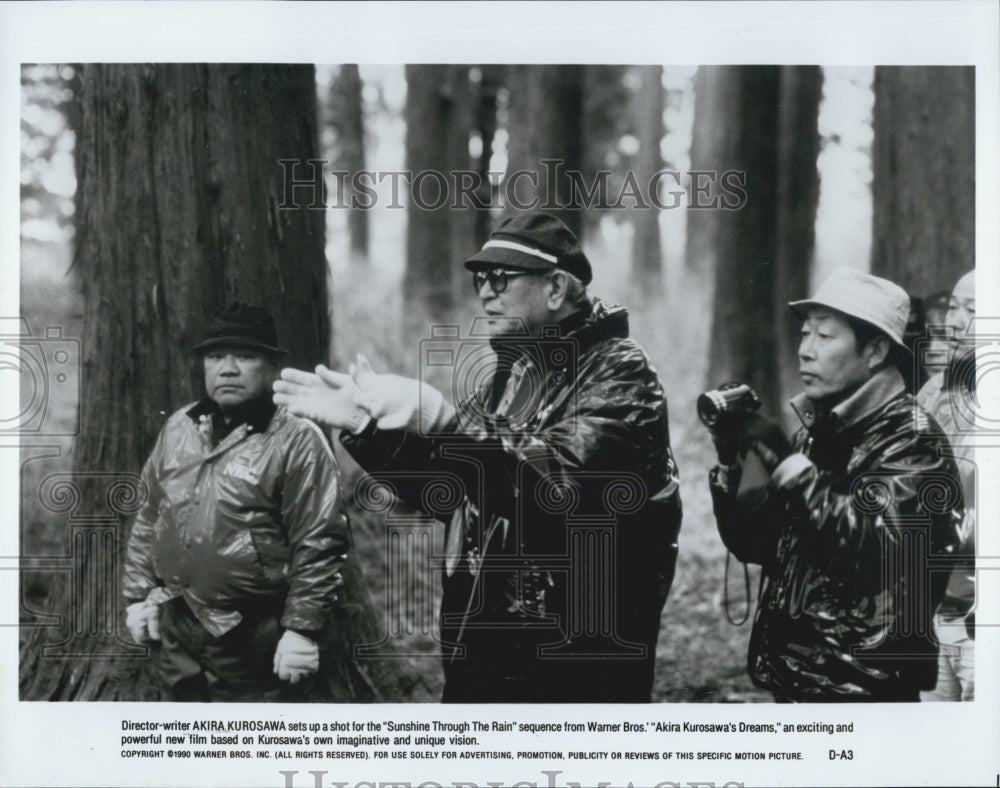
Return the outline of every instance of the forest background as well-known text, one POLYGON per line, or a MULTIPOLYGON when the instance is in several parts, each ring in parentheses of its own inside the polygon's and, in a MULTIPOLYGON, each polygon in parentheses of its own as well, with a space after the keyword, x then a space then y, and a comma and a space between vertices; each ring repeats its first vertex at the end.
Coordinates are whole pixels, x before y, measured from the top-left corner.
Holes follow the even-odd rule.
MULTIPOLYGON (((667 170, 678 201, 662 209, 628 195, 617 205, 559 212, 580 235, 596 271, 592 293, 630 308, 633 333, 658 369, 670 402, 672 442, 681 470, 685 515, 678 573, 663 616, 654 700, 729 702, 769 700, 746 679, 745 655, 749 624, 730 625, 749 603, 738 564, 729 565, 729 597, 724 594, 725 552, 716 534, 705 482, 713 451, 693 409, 697 393, 726 380, 747 379, 762 395, 767 411, 794 426, 783 403, 796 389, 796 326, 784 303, 807 293, 836 264, 888 275, 914 295, 917 316, 974 265, 974 71, 955 67, 739 67, 424 65, 394 66, 50 65, 22 69, 21 314, 21 409, 11 420, 21 426, 22 697, 26 699, 149 698, 148 670, 122 638, 120 600, 107 589, 130 518, 129 475, 138 472, 163 418, 200 392, 200 374, 188 351, 215 309, 234 297, 269 305, 297 366, 325 360, 341 369, 360 350, 379 368, 419 375, 422 339, 443 322, 468 329, 477 307, 461 260, 480 245, 505 210, 503 181, 517 171, 545 173, 545 160, 556 160, 590 184, 606 172, 609 201, 667 170), (336 207, 357 195, 331 176, 321 209, 288 210, 283 160, 322 160, 333 171, 498 173, 479 197, 490 207, 428 210, 404 190, 397 208, 387 179, 376 190, 376 205, 367 211, 336 207), (723 173, 739 173, 744 200, 733 211, 721 203, 723 173), (35 375, 22 374, 32 360, 43 359, 35 375), (707 172, 700 194, 691 178, 707 172)), ((407 659, 358 661, 330 672, 330 694, 344 700, 435 700, 442 683, 433 639, 437 589, 426 544, 441 545, 440 524, 423 523, 428 540, 403 551, 387 538, 386 508, 357 493, 361 472, 340 452, 354 536, 352 632, 407 659)), ((432 381, 451 391, 450 372, 441 370, 432 381)))

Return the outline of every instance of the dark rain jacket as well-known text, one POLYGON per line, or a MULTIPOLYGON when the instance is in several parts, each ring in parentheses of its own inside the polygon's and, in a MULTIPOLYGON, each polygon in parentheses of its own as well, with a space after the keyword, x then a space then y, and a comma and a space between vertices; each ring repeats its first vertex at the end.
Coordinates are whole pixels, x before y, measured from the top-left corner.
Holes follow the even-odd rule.
POLYGON ((641 348, 628 337, 627 311, 596 302, 539 339, 517 338, 491 342, 498 363, 486 379, 474 377, 482 366, 455 362, 458 389, 475 379, 475 388, 438 435, 420 435, 374 429, 343 439, 344 445, 368 472, 393 471, 393 484, 399 496, 448 523, 442 573, 441 635, 446 681, 444 701, 649 701, 660 617, 674 573, 681 516, 677 471, 670 449, 666 401, 660 382, 641 348), (453 483, 455 495, 426 495, 432 483, 453 483), (399 471, 412 472, 411 483, 400 480, 399 471))
POLYGON ((214 446, 211 437, 214 403, 208 399, 174 412, 163 428, 141 475, 149 496, 135 519, 127 549, 123 593, 128 601, 144 600, 152 589, 163 586, 159 599, 182 595, 205 628, 216 637, 235 627, 245 613, 277 608, 282 627, 315 636, 322 630, 341 580, 340 570, 350 543, 346 520, 337 507, 337 465, 325 437, 313 423, 293 415, 267 401, 214 446))
POLYGON ((711 476, 716 519, 723 541, 739 560, 762 565, 762 585, 749 646, 748 665, 752 680, 784 701, 876 701, 917 700, 919 690, 935 686, 937 647, 933 637, 932 616, 947 583, 946 564, 952 560, 963 515, 962 491, 958 473, 942 442, 939 429, 905 392, 901 376, 894 369, 881 371, 824 417, 802 394, 791 403, 806 426, 793 437, 794 450, 801 452, 782 463, 798 464, 801 470, 779 484, 739 493, 719 485, 717 468, 711 476))

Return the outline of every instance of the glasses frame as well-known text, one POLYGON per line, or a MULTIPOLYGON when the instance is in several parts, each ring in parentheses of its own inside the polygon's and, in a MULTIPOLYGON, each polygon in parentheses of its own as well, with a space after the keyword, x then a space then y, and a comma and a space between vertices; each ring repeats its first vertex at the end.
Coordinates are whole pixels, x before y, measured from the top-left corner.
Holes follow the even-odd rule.
POLYGON ((501 266, 473 272, 473 287, 477 297, 480 293, 484 283, 489 282, 492 293, 499 295, 506 291, 509 285, 509 279, 524 276, 546 276, 550 271, 523 269, 506 269, 501 266))

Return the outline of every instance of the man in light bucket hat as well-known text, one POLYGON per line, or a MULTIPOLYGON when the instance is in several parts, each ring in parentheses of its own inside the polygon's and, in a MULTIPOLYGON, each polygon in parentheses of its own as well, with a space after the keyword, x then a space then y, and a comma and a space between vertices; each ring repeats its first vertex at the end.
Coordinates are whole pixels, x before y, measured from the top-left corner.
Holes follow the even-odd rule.
POLYGON ((931 624, 934 611, 943 596, 947 572, 930 572, 929 559, 944 560, 956 550, 964 502, 956 466, 936 425, 906 391, 899 367, 912 357, 902 340, 910 303, 905 291, 890 281, 848 268, 837 268, 811 298, 789 304, 802 323, 799 365, 804 390, 790 402, 803 425, 789 442, 776 423, 756 413, 722 416, 712 430, 720 462, 709 475, 719 535, 738 559, 762 566, 762 583, 749 646, 748 669, 755 684, 773 692, 777 701, 914 701, 935 682, 937 649, 931 624), (765 484, 741 487, 744 465, 752 449, 769 477, 765 484))

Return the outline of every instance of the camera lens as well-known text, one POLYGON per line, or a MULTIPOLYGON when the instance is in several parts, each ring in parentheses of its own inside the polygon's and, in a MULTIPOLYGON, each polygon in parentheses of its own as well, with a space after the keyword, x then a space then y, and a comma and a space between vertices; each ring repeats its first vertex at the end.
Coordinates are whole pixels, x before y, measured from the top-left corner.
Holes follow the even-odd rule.
MULTIPOLYGON (((699 395, 696 404, 698 416, 704 425, 710 428, 714 427, 717 422, 720 410, 720 406, 717 400, 713 395, 718 395, 718 391, 711 391, 699 395)), ((724 409, 724 400, 722 406, 724 409)))

